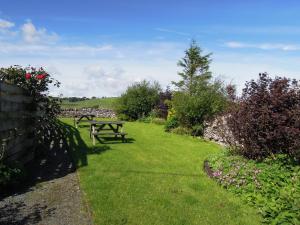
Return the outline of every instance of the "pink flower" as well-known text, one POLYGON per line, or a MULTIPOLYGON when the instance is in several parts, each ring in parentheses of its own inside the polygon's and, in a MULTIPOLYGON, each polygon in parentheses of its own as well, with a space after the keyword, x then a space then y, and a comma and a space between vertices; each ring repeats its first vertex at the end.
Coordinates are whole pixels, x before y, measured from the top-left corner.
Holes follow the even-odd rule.
POLYGON ((26 73, 25 75, 25 79, 27 79, 27 80, 31 78, 32 77, 30 73, 26 73))
POLYGON ((214 176, 212 177, 218 177, 222 175, 222 171, 216 171, 215 172, 214 171, 212 175, 214 176))

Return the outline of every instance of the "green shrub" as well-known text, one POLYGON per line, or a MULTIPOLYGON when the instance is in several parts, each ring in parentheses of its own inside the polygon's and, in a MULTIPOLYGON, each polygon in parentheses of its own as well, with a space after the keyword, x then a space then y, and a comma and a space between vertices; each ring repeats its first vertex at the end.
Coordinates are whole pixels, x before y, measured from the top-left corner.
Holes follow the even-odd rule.
POLYGON ((190 135, 192 134, 192 130, 188 128, 184 127, 177 127, 173 129, 172 128, 171 132, 176 134, 183 135, 190 135))
POLYGON ((141 82, 136 83, 131 86, 129 86, 124 94, 122 94, 119 100, 117 108, 117 113, 122 115, 126 115, 130 120, 136 120, 140 118, 147 117, 157 104, 159 100, 159 94, 161 89, 159 84, 157 82, 151 83, 145 80, 141 82))
POLYGON ((195 135, 202 135, 204 126, 204 121, 208 120, 212 118, 217 114, 221 112, 226 108, 227 104, 227 100, 225 91, 221 82, 218 81, 213 83, 209 84, 201 82, 194 86, 194 91, 192 95, 188 93, 184 92, 176 92, 173 96, 172 105, 175 111, 175 115, 179 122, 180 126, 186 127, 194 130, 195 135))
POLYGON ((6 165, 1 162, 0 163, 0 189, 2 188, 6 188, 17 184, 21 182, 25 176, 25 173, 23 168, 19 165, 9 165, 11 166, 6 165))
POLYGON ((276 155, 276 158, 268 158, 261 162, 257 162, 253 160, 248 160, 240 156, 226 155, 216 155, 209 158, 209 164, 213 172, 212 176, 225 188, 241 197, 247 203, 256 207, 262 215, 266 224, 300 224, 300 166, 298 166, 294 160, 284 155, 276 155))
POLYGON ((197 124, 199 125, 194 125, 192 128, 192 132, 190 133, 194 136, 203 136, 204 130, 204 125, 202 124, 197 124))
POLYGON ((175 117, 169 117, 165 124, 165 131, 169 131, 168 132, 175 128, 179 126, 179 123, 177 118, 175 117))
POLYGON ((166 120, 162 118, 153 118, 152 121, 152 123, 160 125, 165 125, 166 124, 166 120))
POLYGON ((164 119, 158 117, 159 115, 157 110, 155 109, 153 109, 149 114, 148 116, 144 117, 138 119, 139 122, 150 123, 155 123, 157 122, 158 124, 162 124, 158 121, 164 121, 164 119))
POLYGON ((121 120, 130 121, 131 120, 129 116, 125 114, 121 113, 117 115, 118 119, 121 120))
POLYGON ((152 117, 148 116, 147 117, 143 117, 138 119, 139 122, 147 123, 151 123, 152 121, 152 117))

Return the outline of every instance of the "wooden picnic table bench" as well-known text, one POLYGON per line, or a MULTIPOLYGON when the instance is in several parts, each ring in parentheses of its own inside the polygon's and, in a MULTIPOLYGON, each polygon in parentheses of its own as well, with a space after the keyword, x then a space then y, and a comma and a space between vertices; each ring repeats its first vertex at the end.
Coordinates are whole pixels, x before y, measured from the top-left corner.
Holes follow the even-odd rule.
POLYGON ((96 115, 94 114, 82 114, 78 115, 75 115, 74 118, 74 124, 76 128, 78 128, 78 124, 81 122, 86 122, 93 121, 94 117, 96 117, 96 115), (83 119, 85 118, 86 120, 83 119))
POLYGON ((114 136, 116 139, 119 135, 121 137, 123 142, 125 142, 125 135, 126 137, 127 133, 123 132, 123 126, 124 122, 122 121, 97 121, 91 120, 93 121, 89 121, 90 125, 90 138, 94 139, 93 140, 93 145, 95 145, 95 140, 97 136, 105 135, 114 136))

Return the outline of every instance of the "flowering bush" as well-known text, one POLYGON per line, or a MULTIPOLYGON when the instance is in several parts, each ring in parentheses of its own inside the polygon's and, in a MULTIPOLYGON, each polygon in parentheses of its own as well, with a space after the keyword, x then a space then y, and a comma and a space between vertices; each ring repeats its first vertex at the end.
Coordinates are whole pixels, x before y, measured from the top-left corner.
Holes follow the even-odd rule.
MULTIPOLYGON (((45 143, 46 137, 49 136, 49 126, 55 123, 56 116, 60 110, 59 103, 57 99, 48 96, 49 85, 52 84, 57 87, 59 87, 60 83, 52 78, 43 68, 32 68, 34 67, 23 68, 19 66, 12 66, 12 67, 0 69, 0 81, 10 84, 18 86, 26 90, 33 99, 33 101, 29 109, 33 111, 41 110, 41 115, 37 117, 27 117, 23 120, 35 129, 32 133, 27 133, 28 137, 36 137, 38 143, 45 143)), ((0 161, 0 189, 5 190, 9 190, 11 186, 17 186, 16 183, 20 183, 25 177, 24 168, 17 167, 11 163, 7 164, 7 162, 0 161)))
POLYGON ((31 96, 44 95, 44 97, 46 93, 49 89, 49 84, 53 84, 55 86, 59 87, 60 83, 52 78, 51 77, 43 68, 39 68, 29 67, 24 68, 20 66, 12 66, 8 68, 1 68, 0 71, 0 81, 3 81, 7 83, 14 84, 23 88, 29 91, 31 96))
POLYGON ((56 87, 60 86, 59 82, 51 77, 43 68, 39 68, 29 67, 24 68, 20 66, 12 66, 8 68, 0 68, 0 81, 7 83, 16 85, 28 91, 29 95, 33 97, 34 101, 33 102, 33 107, 40 107, 42 111, 46 114, 46 117, 55 117, 59 111, 59 107, 58 100, 48 96, 49 85, 52 84, 56 87))
POLYGON ((240 156, 227 155, 226 153, 212 156, 208 159, 212 177, 217 180, 217 182, 225 188, 241 197, 243 201, 258 208, 264 219, 264 223, 269 224, 300 224, 300 166, 296 165, 293 160, 285 155, 277 155, 275 159, 268 158, 259 163, 253 160, 248 160, 240 156))

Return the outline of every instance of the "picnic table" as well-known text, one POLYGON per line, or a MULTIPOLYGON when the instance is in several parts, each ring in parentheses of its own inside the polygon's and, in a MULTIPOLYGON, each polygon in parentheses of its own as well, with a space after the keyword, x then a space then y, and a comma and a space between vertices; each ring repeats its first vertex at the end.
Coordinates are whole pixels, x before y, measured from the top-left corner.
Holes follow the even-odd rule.
POLYGON ((76 128, 78 128, 78 124, 81 122, 86 122, 93 121, 94 117, 96 117, 96 115, 94 114, 82 114, 78 115, 75 115, 74 118, 74 124, 76 128), (85 118, 86 120, 83 119, 85 118))
POLYGON ((123 132, 123 126, 124 122, 122 121, 97 121, 91 120, 93 121, 89 121, 90 125, 90 138, 93 138, 93 145, 95 145, 95 140, 98 136, 103 135, 114 136, 116 139, 119 135, 121 137, 123 142, 125 141, 125 135, 126 137, 127 133, 123 132))

